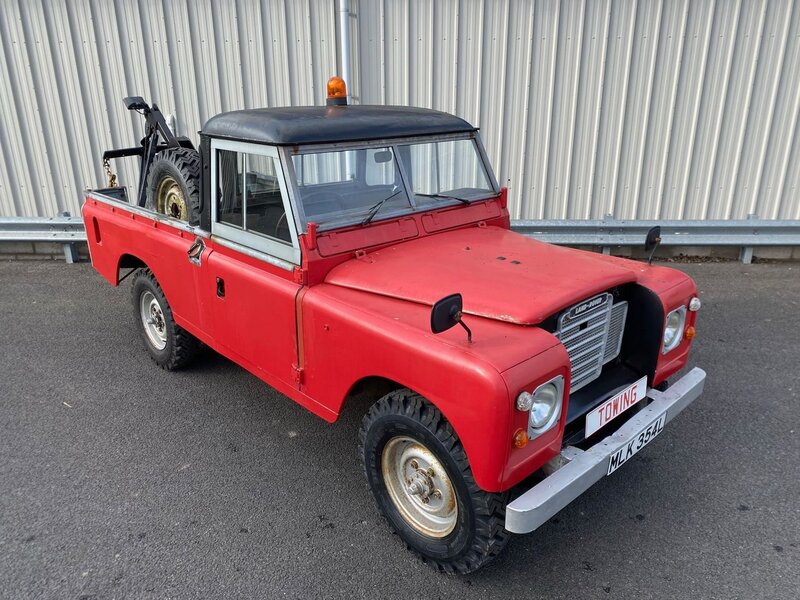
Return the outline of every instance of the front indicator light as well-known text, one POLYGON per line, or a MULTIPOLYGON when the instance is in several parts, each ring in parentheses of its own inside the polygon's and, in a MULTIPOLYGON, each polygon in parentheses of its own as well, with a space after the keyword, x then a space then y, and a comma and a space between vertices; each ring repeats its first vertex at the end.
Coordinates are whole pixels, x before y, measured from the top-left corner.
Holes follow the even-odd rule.
POLYGON ((519 449, 523 448, 527 445, 528 441, 528 435, 524 430, 520 429, 515 432, 513 439, 513 443, 514 447, 519 449))
POLYGON ((686 339, 691 340, 696 336, 696 331, 694 327, 693 326, 689 326, 686 330, 684 334, 686 339))

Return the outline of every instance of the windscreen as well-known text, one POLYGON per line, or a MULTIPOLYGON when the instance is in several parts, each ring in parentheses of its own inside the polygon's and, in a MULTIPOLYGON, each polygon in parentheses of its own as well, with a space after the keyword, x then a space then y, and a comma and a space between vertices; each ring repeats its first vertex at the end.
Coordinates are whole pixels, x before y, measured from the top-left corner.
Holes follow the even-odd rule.
POLYGON ((313 221, 322 229, 356 224, 459 203, 467 203, 497 195, 474 139, 451 139, 345 150, 306 152, 293 155, 292 159, 297 195, 302 206, 306 224, 313 221))

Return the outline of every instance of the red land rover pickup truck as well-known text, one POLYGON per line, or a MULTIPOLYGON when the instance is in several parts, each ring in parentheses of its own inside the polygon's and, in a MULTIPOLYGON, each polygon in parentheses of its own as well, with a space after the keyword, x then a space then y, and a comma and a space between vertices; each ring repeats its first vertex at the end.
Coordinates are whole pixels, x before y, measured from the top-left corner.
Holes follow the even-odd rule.
POLYGON ((510 534, 532 532, 602 477, 612 473, 659 434, 669 421, 701 394, 706 373, 695 367, 667 388, 666 381, 686 365, 699 304, 695 282, 677 270, 542 243, 510 231, 505 190, 498 187, 475 127, 452 115, 421 108, 344 105, 339 82, 333 81, 329 106, 243 110, 216 115, 202 128, 198 152, 188 139, 174 136, 156 107, 137 97, 126 99, 127 108, 145 113, 148 129, 140 147, 107 152, 104 159, 137 154, 143 166, 135 199, 122 186, 87 192, 83 212, 93 267, 114 286, 133 271, 133 310, 148 352, 162 369, 177 369, 188 363, 202 341, 328 422, 335 421, 355 392, 374 394, 374 403, 364 417, 358 441, 365 476, 382 515, 412 550, 441 571, 466 573, 481 567, 503 548, 510 534))

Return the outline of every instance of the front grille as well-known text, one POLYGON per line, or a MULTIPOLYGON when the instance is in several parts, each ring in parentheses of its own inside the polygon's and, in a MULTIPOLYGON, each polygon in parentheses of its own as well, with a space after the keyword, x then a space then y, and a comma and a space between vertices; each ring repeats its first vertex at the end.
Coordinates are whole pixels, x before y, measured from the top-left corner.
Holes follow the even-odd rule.
POLYGON ((571 369, 571 393, 598 378, 604 365, 619 355, 627 312, 627 302, 623 301, 614 304, 612 294, 605 293, 578 304, 565 311, 558 319, 558 328, 555 334, 565 346, 570 357, 571 369))

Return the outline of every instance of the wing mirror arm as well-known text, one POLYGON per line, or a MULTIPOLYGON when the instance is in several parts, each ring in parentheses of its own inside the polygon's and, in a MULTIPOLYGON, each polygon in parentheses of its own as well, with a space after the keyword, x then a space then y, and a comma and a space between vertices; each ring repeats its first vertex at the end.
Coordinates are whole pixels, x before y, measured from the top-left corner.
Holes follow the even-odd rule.
POLYGON ((463 300, 461 294, 456 293, 441 299, 434 304, 431 311, 431 331, 436 334, 446 331, 458 324, 466 331, 468 343, 472 343, 472 334, 471 330, 463 321, 463 300))
POLYGON ((459 310, 456 316, 457 322, 467 333, 467 339, 468 343, 472 343, 472 333, 470 328, 463 322, 462 317, 462 312, 459 310))
POLYGON ((661 226, 654 226, 647 232, 644 247, 645 247, 645 251, 649 253, 648 260, 648 264, 651 264, 656 250, 662 240, 661 235, 661 226))

